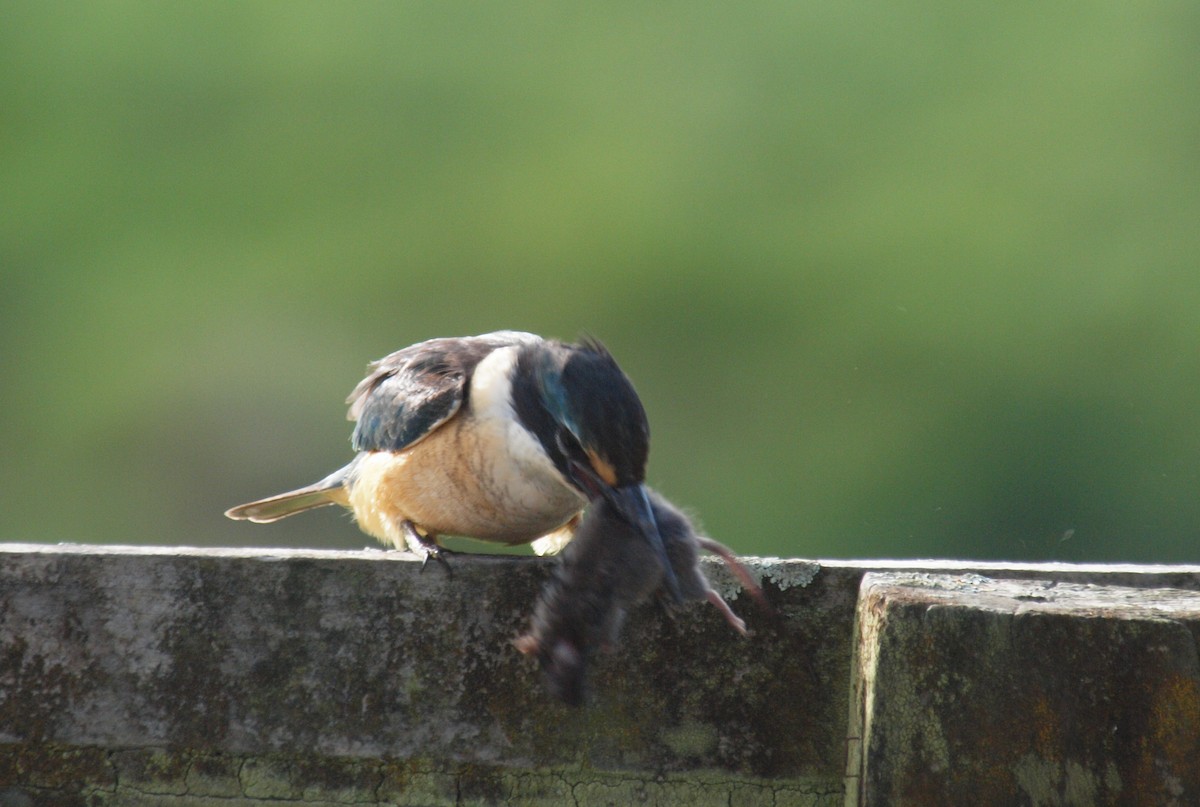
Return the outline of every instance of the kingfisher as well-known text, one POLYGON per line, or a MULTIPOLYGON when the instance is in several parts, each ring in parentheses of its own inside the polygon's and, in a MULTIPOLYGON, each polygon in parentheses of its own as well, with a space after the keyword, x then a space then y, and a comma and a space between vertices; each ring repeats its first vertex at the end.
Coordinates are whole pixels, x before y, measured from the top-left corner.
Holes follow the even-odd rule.
POLYGON ((516 331, 499 331, 471 337, 430 339, 404 348, 370 364, 368 374, 347 397, 349 420, 356 421, 351 440, 356 456, 346 465, 314 484, 228 509, 227 517, 266 524, 303 511, 335 504, 349 509, 362 530, 385 544, 445 563, 440 537, 454 535, 508 545, 533 542, 538 553, 554 552, 569 540, 588 501, 605 500, 642 536, 665 567, 670 568, 644 481, 650 443, 646 412, 631 382, 604 346, 590 338, 571 344, 516 331))

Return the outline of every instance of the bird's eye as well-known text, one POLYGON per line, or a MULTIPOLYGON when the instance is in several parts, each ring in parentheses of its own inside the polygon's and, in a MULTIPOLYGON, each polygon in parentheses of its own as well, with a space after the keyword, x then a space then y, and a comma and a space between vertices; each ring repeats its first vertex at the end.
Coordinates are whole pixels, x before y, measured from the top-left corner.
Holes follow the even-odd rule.
POLYGON ((603 494, 604 486, 601 480, 596 474, 590 463, 590 458, 573 434, 565 430, 561 430, 556 433, 555 439, 558 448, 565 458, 568 472, 571 478, 580 489, 588 493, 590 498, 595 498, 603 494))
POLYGON ((560 452, 568 459, 579 458, 585 456, 585 452, 577 439, 570 431, 563 429, 559 429, 555 435, 556 444, 560 452))

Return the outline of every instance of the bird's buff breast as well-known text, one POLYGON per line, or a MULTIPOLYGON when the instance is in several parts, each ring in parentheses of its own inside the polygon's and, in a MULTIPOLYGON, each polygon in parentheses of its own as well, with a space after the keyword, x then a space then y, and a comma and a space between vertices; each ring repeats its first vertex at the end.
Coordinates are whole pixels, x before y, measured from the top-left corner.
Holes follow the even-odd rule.
POLYGON ((583 508, 585 500, 563 482, 551 463, 524 430, 511 421, 490 419, 464 411, 413 446, 400 452, 368 452, 359 457, 348 501, 360 526, 370 534, 401 549, 406 545, 399 524, 408 519, 427 534, 466 536, 491 542, 524 543, 556 530, 583 508))

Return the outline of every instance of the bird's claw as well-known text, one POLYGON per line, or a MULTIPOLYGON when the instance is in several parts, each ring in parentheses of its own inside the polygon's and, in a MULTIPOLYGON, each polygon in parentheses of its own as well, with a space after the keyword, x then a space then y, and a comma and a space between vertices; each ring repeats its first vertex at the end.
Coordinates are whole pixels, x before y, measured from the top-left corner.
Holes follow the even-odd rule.
POLYGON ((456 554, 452 551, 444 548, 435 546, 428 550, 424 551, 422 561, 421 572, 424 572, 430 558, 434 559, 445 571, 448 577, 452 577, 453 573, 452 568, 446 556, 456 554))
POLYGON ((423 573, 431 558, 440 564, 445 570, 448 576, 452 576, 452 570, 446 556, 455 553, 438 545, 435 539, 421 534, 413 523, 406 520, 402 525, 404 534, 409 551, 422 559, 421 569, 423 573))

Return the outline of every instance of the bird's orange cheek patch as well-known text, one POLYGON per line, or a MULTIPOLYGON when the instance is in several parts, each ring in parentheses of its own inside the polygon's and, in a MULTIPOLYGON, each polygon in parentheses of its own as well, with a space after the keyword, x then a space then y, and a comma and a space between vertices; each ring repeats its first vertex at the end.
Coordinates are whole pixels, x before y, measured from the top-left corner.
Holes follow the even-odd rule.
POLYGON ((594 471, 603 481, 611 487, 617 486, 617 478, 615 470, 611 464, 592 451, 588 451, 587 455, 594 471))

